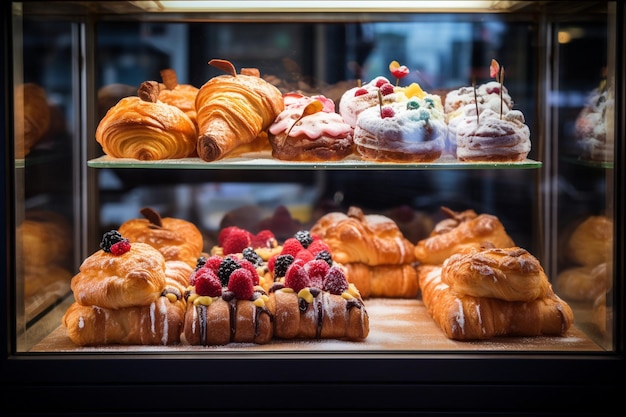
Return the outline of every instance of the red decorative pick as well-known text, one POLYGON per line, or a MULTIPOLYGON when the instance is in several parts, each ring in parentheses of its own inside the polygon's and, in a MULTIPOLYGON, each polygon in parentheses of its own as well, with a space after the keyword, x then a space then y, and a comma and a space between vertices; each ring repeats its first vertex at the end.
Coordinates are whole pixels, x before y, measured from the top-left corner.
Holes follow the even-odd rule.
POLYGON ((398 86, 399 82, 399 80, 403 78, 408 75, 410 71, 407 67, 403 65, 401 66, 398 62, 394 60, 389 65, 389 69, 391 73, 396 79, 396 86, 398 86))
POLYGON ((490 67, 490 76, 496 79, 496 81, 500 83, 500 97, 501 101, 500 106, 500 119, 502 119, 503 107, 503 88, 504 70, 504 66, 501 67, 498 62, 494 59, 492 59, 490 67))

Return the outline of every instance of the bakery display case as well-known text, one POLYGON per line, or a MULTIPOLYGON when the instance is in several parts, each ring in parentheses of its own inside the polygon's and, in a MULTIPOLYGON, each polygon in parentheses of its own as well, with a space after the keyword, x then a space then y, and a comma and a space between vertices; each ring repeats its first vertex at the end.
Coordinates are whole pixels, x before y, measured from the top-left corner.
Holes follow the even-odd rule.
POLYGON ((624 265, 625 9, 620 1, 319 2, 258 1, 24 1, 3 3, 3 189, 3 288, 4 302, 2 376, 9 395, 24 393, 40 400, 2 406, 11 415, 108 413, 190 415, 210 411, 217 415, 336 412, 433 415, 611 415, 620 413, 619 390, 624 384, 624 265), (153 401, 154 394, 181 398, 174 401, 153 401))

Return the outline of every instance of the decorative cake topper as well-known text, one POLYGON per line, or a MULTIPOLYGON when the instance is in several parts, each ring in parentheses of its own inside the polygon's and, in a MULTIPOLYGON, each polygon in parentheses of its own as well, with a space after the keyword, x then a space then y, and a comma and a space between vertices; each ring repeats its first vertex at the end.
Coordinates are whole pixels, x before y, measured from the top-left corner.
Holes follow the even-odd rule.
POLYGON ((490 76, 496 79, 496 81, 500 83, 500 119, 502 118, 503 108, 503 98, 502 100, 503 90, 504 67, 499 65, 499 63, 494 59, 492 59, 490 67, 490 76))
POLYGON ((400 85, 399 84, 399 80, 403 78, 408 75, 410 71, 407 67, 403 65, 401 66, 398 62, 394 60, 389 65, 389 69, 391 73, 396 79, 396 86, 400 85))

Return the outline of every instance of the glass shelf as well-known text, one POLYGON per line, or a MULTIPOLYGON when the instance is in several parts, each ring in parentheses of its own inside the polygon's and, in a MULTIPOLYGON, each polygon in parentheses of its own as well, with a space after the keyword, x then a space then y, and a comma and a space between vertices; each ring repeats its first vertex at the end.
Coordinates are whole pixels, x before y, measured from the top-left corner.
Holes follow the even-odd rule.
POLYGON ((340 161, 306 162, 282 161, 271 157, 269 153, 249 153, 237 157, 233 157, 211 162, 206 162, 199 158, 189 158, 149 161, 143 161, 127 158, 114 158, 107 155, 88 161, 88 166, 94 168, 139 168, 172 169, 246 169, 255 170, 261 168, 277 170, 309 169, 358 170, 455 170, 478 169, 536 169, 542 166, 541 162, 528 159, 518 162, 461 162, 451 156, 444 156, 435 161, 427 163, 391 163, 364 161, 355 156, 349 157, 340 161))

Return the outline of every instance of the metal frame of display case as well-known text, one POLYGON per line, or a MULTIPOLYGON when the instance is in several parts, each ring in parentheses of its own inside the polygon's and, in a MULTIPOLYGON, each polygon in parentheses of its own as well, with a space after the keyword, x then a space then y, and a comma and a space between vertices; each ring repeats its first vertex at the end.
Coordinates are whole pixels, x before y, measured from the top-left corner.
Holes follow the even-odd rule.
MULTIPOLYGON (((206 415, 305 415, 330 414, 357 415, 518 416, 522 415, 595 416, 621 415, 624 410, 623 391, 626 379, 624 336, 624 309, 626 302, 624 282, 625 220, 626 103, 626 36, 625 31, 626 13, 623 2, 615 2, 617 20, 616 35, 616 92, 616 137, 613 176, 615 195, 614 266, 615 270, 613 347, 605 352, 503 352, 499 351, 341 352, 316 353, 306 352, 213 352, 209 355, 186 352, 147 352, 17 353, 15 343, 15 275, 13 230, 15 223, 13 204, 15 172, 11 143, 12 87, 10 6, 3 2, 2 91, 0 109, 4 117, 3 129, 2 190, 6 198, 1 210, 3 220, 0 226, 5 237, 1 242, 3 281, 0 291, 5 302, 5 314, 1 325, 2 357, 0 361, 3 386, 3 415, 29 416, 46 415, 162 415, 183 416, 206 415)), ((81 185, 87 194, 91 179, 81 185)), ((88 225, 90 220, 84 217, 81 224, 88 225)))

